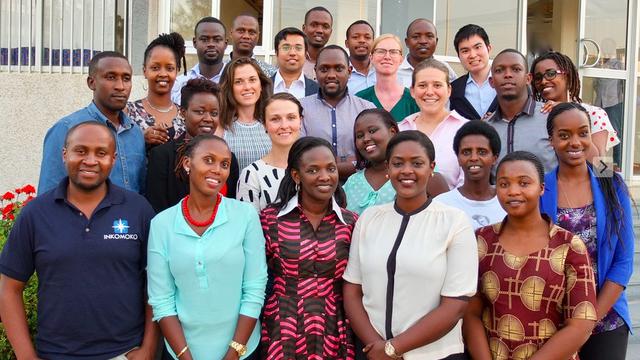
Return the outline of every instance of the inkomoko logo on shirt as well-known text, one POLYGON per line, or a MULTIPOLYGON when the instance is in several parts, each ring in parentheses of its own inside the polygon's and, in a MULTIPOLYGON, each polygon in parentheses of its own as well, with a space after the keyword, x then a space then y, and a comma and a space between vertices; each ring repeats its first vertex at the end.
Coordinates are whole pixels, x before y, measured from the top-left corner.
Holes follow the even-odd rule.
POLYGON ((114 220, 112 228, 113 228, 114 232, 113 234, 105 234, 104 237, 105 240, 111 239, 115 239, 138 240, 138 234, 129 234, 129 227, 127 219, 118 219, 114 220))

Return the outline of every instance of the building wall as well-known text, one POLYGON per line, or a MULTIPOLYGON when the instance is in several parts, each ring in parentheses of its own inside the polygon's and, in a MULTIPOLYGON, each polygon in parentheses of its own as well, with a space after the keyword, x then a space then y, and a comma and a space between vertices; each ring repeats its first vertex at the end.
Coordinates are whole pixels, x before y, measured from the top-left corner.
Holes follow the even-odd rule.
MULTIPOLYGON (((0 82, 3 94, 0 98, 0 126, 3 130, 0 134, 0 193, 19 187, 27 183, 37 185, 42 154, 42 145, 44 136, 51 125, 63 116, 85 106, 91 101, 92 95, 86 84, 86 75, 50 74, 14 74, 0 73, 0 82)), ((138 99, 144 96, 142 85, 144 78, 137 75, 134 79, 134 88, 130 99, 138 99)))

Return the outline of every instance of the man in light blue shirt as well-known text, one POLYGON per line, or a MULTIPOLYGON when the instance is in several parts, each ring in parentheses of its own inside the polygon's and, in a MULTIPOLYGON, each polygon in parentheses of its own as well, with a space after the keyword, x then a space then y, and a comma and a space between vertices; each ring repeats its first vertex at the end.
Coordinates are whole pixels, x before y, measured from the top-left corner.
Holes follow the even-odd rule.
POLYGON ((346 36, 345 45, 349 51, 349 61, 352 68, 350 77, 348 83, 348 89, 350 94, 355 94, 376 84, 376 72, 370 60, 370 56, 374 38, 374 31, 372 26, 365 20, 357 20, 348 27, 346 31, 346 36))
POLYGON ((145 169, 145 145, 143 133, 127 116, 123 111, 127 103, 131 89, 132 70, 127 58, 116 52, 108 51, 99 53, 90 60, 87 83, 89 87, 93 92, 93 101, 88 106, 62 118, 49 129, 44 140, 42 161, 39 180, 38 193, 41 194, 55 187, 66 175, 62 154, 65 136, 70 128, 79 123, 93 120, 105 123, 114 133, 116 140, 116 160, 109 177, 113 183, 128 190, 139 192, 143 189, 145 169))
POLYGON ((485 115, 495 112, 497 105, 496 92, 488 82, 491 75, 489 59, 489 54, 492 48, 486 31, 478 25, 469 24, 462 27, 456 34, 454 38, 454 45, 461 63, 469 73, 452 82, 452 91, 450 99, 451 110, 456 110, 459 114, 468 119, 483 119, 485 115))
POLYGON ((188 80, 195 78, 202 77, 210 80, 218 84, 226 64, 223 60, 225 50, 227 46, 226 32, 226 28, 220 20, 214 17, 203 17, 196 25, 194 31, 193 45, 196 50, 198 58, 198 62, 187 74, 179 76, 174 83, 171 94, 171 98, 173 102, 180 105, 181 101, 181 91, 188 80))

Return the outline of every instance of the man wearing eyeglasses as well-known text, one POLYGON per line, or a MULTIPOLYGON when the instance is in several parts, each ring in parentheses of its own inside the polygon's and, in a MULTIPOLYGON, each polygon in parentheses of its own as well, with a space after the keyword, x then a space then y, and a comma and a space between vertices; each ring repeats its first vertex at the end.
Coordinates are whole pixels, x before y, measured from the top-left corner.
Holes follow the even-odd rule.
POLYGON ((278 71, 271 77, 273 84, 273 94, 287 92, 299 99, 311 95, 318 93, 318 84, 314 81, 306 77, 303 73, 303 68, 305 61, 305 55, 308 43, 305 33, 294 27, 287 27, 278 32, 275 37, 274 44, 278 66, 278 71))
POLYGON ((540 102, 536 102, 529 88, 531 81, 531 75, 528 71, 527 59, 519 51, 512 49, 505 49, 496 56, 491 67, 491 76, 489 80, 490 84, 496 91, 498 105, 495 112, 486 121, 495 128, 499 135, 502 144, 500 153, 499 162, 506 154, 520 150, 529 151, 537 156, 543 164, 546 173, 557 167, 557 160, 548 135, 546 127, 547 114, 541 112, 543 104, 540 102))

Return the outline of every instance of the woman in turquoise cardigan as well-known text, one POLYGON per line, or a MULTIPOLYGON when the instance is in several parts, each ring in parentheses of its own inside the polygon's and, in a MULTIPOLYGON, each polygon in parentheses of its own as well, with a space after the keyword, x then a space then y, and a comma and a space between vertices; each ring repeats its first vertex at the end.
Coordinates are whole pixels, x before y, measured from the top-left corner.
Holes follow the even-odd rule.
POLYGON ((216 135, 197 135, 187 144, 182 165, 189 178, 189 194, 176 205, 161 212, 151 222, 148 249, 148 288, 149 302, 153 309, 153 320, 158 321, 166 343, 165 359, 219 359, 256 359, 260 333, 259 317, 264 300, 267 275, 264 238, 258 215, 252 205, 221 196, 220 192, 229 174, 231 163, 231 153, 225 141, 216 135))
POLYGON ((545 191, 541 199, 541 211, 547 214, 554 222, 578 236, 584 241, 590 256, 598 291, 596 309, 599 320, 590 338, 580 351, 580 359, 625 359, 628 334, 631 328, 631 323, 625 291, 633 270, 634 240, 630 194, 627 187, 621 177, 616 173, 608 177, 596 177, 593 167, 587 160, 587 152, 593 144, 591 138, 589 114, 581 105, 572 103, 563 103, 556 106, 550 113, 547 120, 547 130, 558 159, 559 167, 545 176, 545 191))

